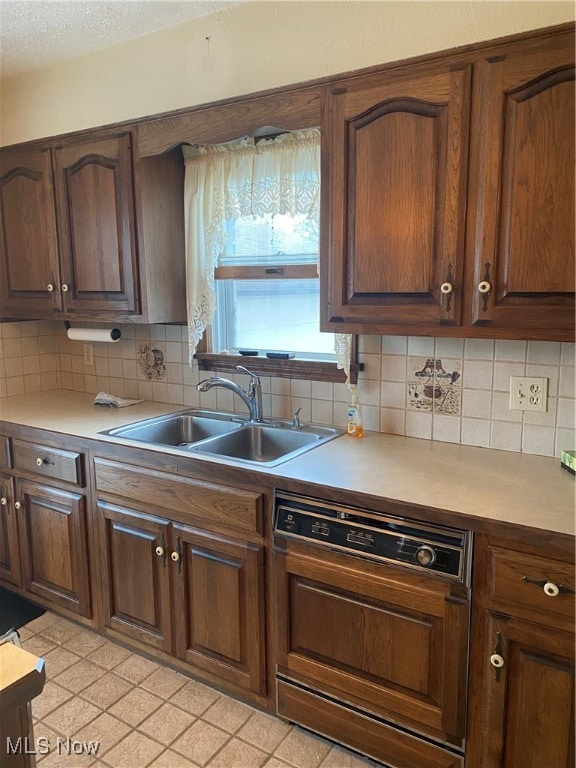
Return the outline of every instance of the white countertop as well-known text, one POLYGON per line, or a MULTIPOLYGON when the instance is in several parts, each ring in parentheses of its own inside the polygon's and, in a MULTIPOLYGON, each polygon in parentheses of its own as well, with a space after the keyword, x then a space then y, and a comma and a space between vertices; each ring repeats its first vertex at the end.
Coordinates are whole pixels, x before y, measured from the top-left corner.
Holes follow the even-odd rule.
MULTIPOLYGON (((360 439, 343 436, 274 467, 267 468, 250 465, 250 470, 301 481, 474 516, 487 519, 573 535, 575 531, 575 477, 561 469, 559 459, 369 432, 360 439)), ((110 409, 93 406, 93 395, 63 390, 51 391, 0 399, 0 421, 18 424, 81 437, 100 439, 99 432, 143 419, 185 409, 181 406, 147 402, 121 409, 110 409)))

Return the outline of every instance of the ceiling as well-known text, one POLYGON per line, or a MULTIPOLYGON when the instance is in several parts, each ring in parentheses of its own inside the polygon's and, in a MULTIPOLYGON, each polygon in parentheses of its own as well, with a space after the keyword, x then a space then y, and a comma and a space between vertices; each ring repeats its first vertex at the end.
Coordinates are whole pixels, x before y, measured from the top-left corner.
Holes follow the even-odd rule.
POLYGON ((192 19, 209 15, 231 5, 235 1, 201 0, 0 0, 0 77, 4 78, 115 45, 160 29, 182 24, 192 19))

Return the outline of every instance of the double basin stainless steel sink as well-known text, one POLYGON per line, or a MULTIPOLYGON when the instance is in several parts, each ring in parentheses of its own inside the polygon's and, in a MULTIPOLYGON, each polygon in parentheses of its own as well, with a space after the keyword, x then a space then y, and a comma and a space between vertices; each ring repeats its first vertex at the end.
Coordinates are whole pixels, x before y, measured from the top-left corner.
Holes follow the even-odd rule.
POLYGON ((204 456, 231 462, 252 463, 264 466, 273 466, 314 448, 343 434, 343 429, 307 424, 295 429, 289 421, 249 422, 229 413, 193 409, 146 420, 104 431, 100 434, 148 445, 157 445, 187 451, 194 455, 204 456))

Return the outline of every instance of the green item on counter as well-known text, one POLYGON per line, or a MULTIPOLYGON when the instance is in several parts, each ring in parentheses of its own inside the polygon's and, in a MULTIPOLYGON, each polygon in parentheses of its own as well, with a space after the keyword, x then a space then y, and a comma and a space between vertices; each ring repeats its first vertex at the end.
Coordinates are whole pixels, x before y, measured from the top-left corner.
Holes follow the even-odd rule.
POLYGON ((576 475, 576 451, 572 450, 573 451, 562 451, 561 458, 561 467, 565 469, 571 473, 571 474, 576 475))

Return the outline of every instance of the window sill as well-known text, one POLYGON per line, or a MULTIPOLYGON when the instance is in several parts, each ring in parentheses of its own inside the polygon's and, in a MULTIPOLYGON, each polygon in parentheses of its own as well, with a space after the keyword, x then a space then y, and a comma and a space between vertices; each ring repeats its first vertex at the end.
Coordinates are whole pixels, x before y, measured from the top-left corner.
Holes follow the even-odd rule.
MULTIPOLYGON (((201 371, 221 371, 234 373, 238 364, 243 365, 258 375, 282 378, 301 379, 338 383, 345 383, 346 379, 344 371, 338 368, 335 362, 300 359, 291 359, 283 360, 267 358, 263 356, 224 355, 212 353, 198 353, 194 356, 201 371)), ((363 364, 354 362, 351 366, 350 382, 356 385, 358 371, 363 370, 363 364)))

